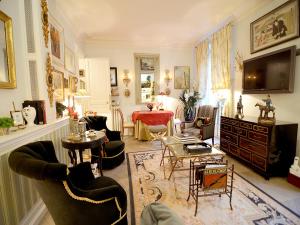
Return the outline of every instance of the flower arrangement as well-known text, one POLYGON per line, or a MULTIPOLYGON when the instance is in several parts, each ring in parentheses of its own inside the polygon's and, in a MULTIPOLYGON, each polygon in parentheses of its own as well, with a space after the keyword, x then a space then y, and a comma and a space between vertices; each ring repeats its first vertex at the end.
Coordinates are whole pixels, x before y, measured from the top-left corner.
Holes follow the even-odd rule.
POLYGON ((179 99, 184 105, 184 116, 186 121, 190 121, 193 119, 194 115, 194 109, 197 103, 200 99, 199 92, 195 91, 190 91, 186 89, 185 89, 179 97, 179 99))

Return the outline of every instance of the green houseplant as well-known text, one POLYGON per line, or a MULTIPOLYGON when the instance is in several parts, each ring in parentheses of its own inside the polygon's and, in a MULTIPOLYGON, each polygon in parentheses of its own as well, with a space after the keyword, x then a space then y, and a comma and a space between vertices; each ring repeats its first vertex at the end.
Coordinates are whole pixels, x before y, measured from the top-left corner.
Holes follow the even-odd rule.
POLYGON ((8 117, 0 117, 0 136, 3 135, 8 134, 9 128, 13 126, 14 122, 13 124, 13 119, 12 119, 8 117))
POLYGON ((195 107, 197 103, 200 99, 199 92, 195 91, 190 91, 186 89, 181 93, 180 97, 179 95, 179 100, 183 103, 184 107, 184 115, 185 121, 192 121, 194 117, 195 111, 195 107))

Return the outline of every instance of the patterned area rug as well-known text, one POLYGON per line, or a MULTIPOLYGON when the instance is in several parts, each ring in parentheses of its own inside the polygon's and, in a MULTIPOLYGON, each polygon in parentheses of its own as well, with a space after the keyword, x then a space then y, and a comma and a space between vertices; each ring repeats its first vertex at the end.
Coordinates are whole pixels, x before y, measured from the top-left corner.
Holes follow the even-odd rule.
MULTIPOLYGON (((197 215, 194 217, 195 207, 195 201, 191 198, 187 203, 188 191, 188 170, 174 172, 170 180, 165 179, 163 167, 160 166, 161 154, 160 149, 155 151, 128 153, 127 155, 131 194, 132 212, 132 224, 140 225, 140 216, 144 206, 152 202, 157 201, 166 205, 174 210, 182 219, 186 225, 215 225, 236 224, 240 225, 244 224, 267 225, 300 225, 300 218, 290 210, 260 190, 236 173, 234 175, 234 184, 232 204, 234 210, 230 210, 229 199, 225 194, 221 197, 215 196, 203 197, 199 198, 199 202, 197 215)), ((170 171, 167 161, 165 171, 167 177, 170 171)), ((183 164, 185 168, 189 163, 187 159, 183 164)))

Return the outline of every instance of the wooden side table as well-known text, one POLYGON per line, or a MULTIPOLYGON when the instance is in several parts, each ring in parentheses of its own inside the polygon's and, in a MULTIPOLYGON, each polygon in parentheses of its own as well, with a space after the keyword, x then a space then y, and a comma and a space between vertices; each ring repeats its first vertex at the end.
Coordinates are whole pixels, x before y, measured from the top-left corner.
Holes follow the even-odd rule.
POLYGON ((74 166, 77 165, 77 159, 76 150, 80 151, 79 152, 80 162, 81 164, 83 161, 83 156, 82 154, 85 149, 100 148, 100 151, 98 163, 98 167, 100 171, 101 176, 103 176, 102 169, 102 153, 103 147, 102 147, 106 137, 105 133, 98 131, 96 131, 96 135, 91 137, 83 136, 82 136, 80 140, 76 140, 68 139, 68 137, 64 137, 61 139, 62 143, 62 146, 67 149, 68 149, 68 154, 70 158, 71 162, 74 166))

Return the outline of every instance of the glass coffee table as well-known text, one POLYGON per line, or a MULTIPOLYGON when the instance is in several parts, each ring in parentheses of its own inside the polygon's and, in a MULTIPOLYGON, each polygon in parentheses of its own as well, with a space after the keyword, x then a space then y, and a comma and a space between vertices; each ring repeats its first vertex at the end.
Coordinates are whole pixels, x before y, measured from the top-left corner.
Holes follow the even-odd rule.
POLYGON ((195 161, 206 163, 215 163, 222 162, 224 157, 226 154, 222 151, 217 149, 212 146, 210 151, 206 151, 200 150, 192 152, 185 151, 184 144, 196 144, 204 142, 195 136, 194 139, 191 138, 190 143, 189 141, 183 142, 179 140, 175 137, 174 136, 170 136, 168 137, 163 137, 161 140, 164 147, 163 151, 162 156, 161 164, 163 164, 164 172, 165 174, 165 171, 164 158, 168 158, 165 155, 167 149, 168 149, 169 155, 169 159, 171 166, 171 170, 168 179, 170 179, 173 173, 176 169, 176 165, 177 165, 179 161, 181 161, 185 159, 189 159, 195 161))

